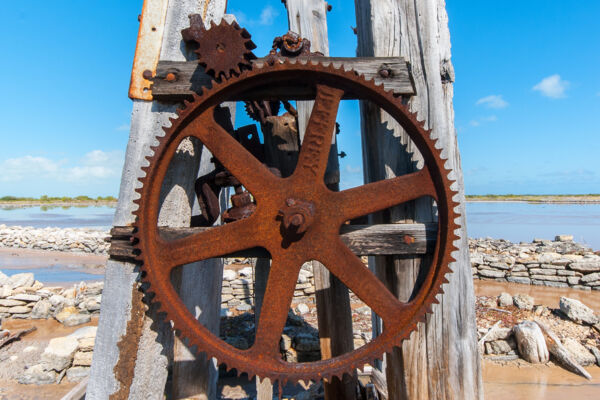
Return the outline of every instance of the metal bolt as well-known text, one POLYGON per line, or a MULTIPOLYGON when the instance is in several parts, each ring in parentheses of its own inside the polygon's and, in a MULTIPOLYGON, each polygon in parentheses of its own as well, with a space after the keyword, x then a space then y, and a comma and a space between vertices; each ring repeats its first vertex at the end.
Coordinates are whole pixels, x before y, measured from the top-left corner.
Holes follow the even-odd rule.
POLYGON ((391 76, 392 72, 389 68, 383 68, 379 70, 379 75, 384 78, 387 78, 391 76))
POLYGON ((151 80, 153 77, 153 72, 150 70, 145 70, 142 75, 144 79, 149 80, 151 80))
POLYGON ((176 74, 171 72, 172 73, 168 73, 165 78, 168 82, 172 82, 177 80, 177 76, 176 74))

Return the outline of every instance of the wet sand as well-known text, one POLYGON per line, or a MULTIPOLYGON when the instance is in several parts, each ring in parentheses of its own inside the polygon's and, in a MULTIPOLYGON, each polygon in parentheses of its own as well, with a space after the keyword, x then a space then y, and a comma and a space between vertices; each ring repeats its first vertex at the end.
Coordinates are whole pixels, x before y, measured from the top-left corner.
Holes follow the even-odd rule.
POLYGON ((526 294, 531 296, 535 299, 535 304, 541 304, 553 308, 558 308, 560 297, 564 296, 581 301, 596 312, 600 314, 600 292, 596 291, 586 291, 568 288, 555 288, 533 285, 527 285, 505 282, 474 280, 475 295, 480 296, 498 296, 501 292, 506 292, 512 295, 521 294, 526 294))

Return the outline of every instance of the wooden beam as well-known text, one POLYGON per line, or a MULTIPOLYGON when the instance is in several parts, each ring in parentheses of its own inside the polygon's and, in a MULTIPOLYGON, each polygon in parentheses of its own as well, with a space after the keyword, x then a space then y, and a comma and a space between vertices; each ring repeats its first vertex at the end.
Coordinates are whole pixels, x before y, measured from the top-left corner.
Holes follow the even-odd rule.
MULTIPOLYGON (((346 70, 352 70, 364 75, 368 79, 374 79, 376 84, 383 83, 386 90, 391 90, 398 95, 414 95, 415 93, 408 66, 404 59, 400 57, 381 57, 377 58, 365 57, 361 58, 319 57, 309 57, 312 62, 317 61, 327 65, 331 64, 339 68, 343 66, 346 70), (388 71, 389 76, 385 78, 379 74, 380 69, 388 71)), ((181 101, 190 98, 203 87, 210 86, 212 78, 204 73, 196 61, 159 61, 151 90, 155 100, 181 101), (176 80, 167 80, 167 74, 175 75, 176 80)), ((305 99, 314 99, 314 91, 310 88, 304 88, 279 86, 281 87, 266 87, 264 90, 246 94, 238 99, 231 100, 252 100, 267 97, 292 100, 305 99)), ((258 59, 253 61, 254 66, 259 68, 265 65, 265 59, 258 59)), ((308 57, 297 57, 298 62, 308 62, 308 57)), ((352 100, 356 96, 350 93, 344 98, 352 100)))
MULTIPOLYGON (((361 256, 376 255, 406 255, 425 254, 432 251, 436 243, 437 224, 380 224, 378 225, 343 225, 340 231, 342 241, 356 254, 361 256)), ((115 227, 111 232, 113 237, 109 252, 112 259, 123 259, 132 260, 135 256, 135 251, 131 241, 132 227, 115 227)), ((213 230, 218 228, 206 228, 202 227, 188 228, 174 228, 160 227, 159 231, 161 236, 167 240, 174 240, 198 233, 213 230)), ((271 257, 264 249, 256 248, 242 251, 223 256, 223 258, 252 257, 271 257)))
MULTIPOLYGON (((355 0, 358 38, 358 56, 403 56, 411 65, 417 95, 407 100, 407 107, 432 130, 432 137, 438 139, 447 165, 453 168, 454 188, 458 193, 454 200, 461 202, 458 211, 462 227, 459 231, 458 251, 453 254, 457 261, 450 266, 454 272, 448 278, 450 282, 445 288, 439 304, 432 307, 433 311, 404 344, 386 356, 389 400, 432 399, 482 399, 481 370, 475 332, 474 298, 467 243, 464 203, 464 188, 454 125, 454 115, 452 102, 454 73, 451 61, 448 19, 445 8, 445 0, 416 1, 412 0, 381 1, 377 0, 355 0)), ((423 159, 403 129, 384 112, 370 104, 361 104, 365 178, 369 181, 391 178, 414 170, 422 165, 423 159)), ((428 263, 427 257, 371 257, 368 263, 388 287, 402 301, 410 300, 418 283, 420 266, 428 263)), ((370 223, 411 222, 430 223, 436 220, 435 207, 430 201, 420 200, 392 209, 388 216, 378 214, 370 223)), ((374 337, 382 330, 378 322, 374 327, 374 337)))

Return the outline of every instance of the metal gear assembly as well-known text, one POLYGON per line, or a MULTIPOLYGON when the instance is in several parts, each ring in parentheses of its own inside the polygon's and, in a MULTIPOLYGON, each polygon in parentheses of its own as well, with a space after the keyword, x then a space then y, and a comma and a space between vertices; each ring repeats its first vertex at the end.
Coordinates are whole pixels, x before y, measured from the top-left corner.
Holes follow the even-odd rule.
POLYGON ((217 79, 226 78, 240 74, 242 70, 250 69, 252 60, 257 58, 251 51, 257 47, 252 41, 249 33, 235 22, 228 23, 224 18, 218 25, 211 21, 210 29, 206 29, 200 15, 194 13, 190 17, 190 27, 182 30, 183 39, 187 42, 194 42, 197 46, 195 52, 198 56, 198 61, 205 69, 206 73, 217 79))
MULTIPOLYGON (((450 269, 457 228, 454 194, 445 161, 430 134, 396 96, 353 72, 311 62, 306 63, 281 60, 272 65, 248 70, 214 85, 185 105, 152 150, 139 193, 134 236, 144 280, 150 284, 149 289, 179 336, 189 340, 189 345, 241 373, 281 382, 319 380, 351 374, 403 343, 432 310, 450 269), (299 272, 304 262, 318 260, 383 320, 383 332, 366 345, 340 356, 313 362, 295 363, 283 361, 280 351, 280 339, 285 325, 299 272), (228 255, 255 248, 265 249, 270 255, 272 263, 254 342, 247 350, 240 350, 228 344, 199 323, 186 307, 171 284, 170 274, 174 268, 194 262, 228 255), (386 287, 340 239, 340 227, 351 220, 414 200, 427 196, 437 203, 438 218, 435 248, 424 264, 419 286, 410 302, 400 302, 386 287), (349 97, 371 102, 384 110, 403 127, 423 157, 425 166, 416 172, 337 192, 329 190, 323 181, 340 101, 349 97), (192 136, 203 143, 217 160, 252 194, 257 206, 248 217, 218 226, 197 230, 190 234, 168 234, 157 227, 162 182, 181 140, 192 136), (271 101, 273 98, 251 98, 253 93, 264 93, 279 85, 294 85, 305 88, 315 102, 301 146, 295 173, 286 178, 277 177, 215 120, 214 112, 224 101, 271 101)), ((210 68, 219 73, 232 73, 231 64, 213 64, 210 68)), ((219 28, 218 36, 229 37, 231 28, 219 28)), ((208 62, 206 49, 202 48, 199 54, 208 62)))

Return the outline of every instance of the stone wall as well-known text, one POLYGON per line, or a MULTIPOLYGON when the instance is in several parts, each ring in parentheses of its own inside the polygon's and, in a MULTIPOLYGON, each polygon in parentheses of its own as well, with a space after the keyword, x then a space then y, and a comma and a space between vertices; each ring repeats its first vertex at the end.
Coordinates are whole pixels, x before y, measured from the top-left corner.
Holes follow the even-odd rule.
POLYGON ((540 285, 554 287, 569 287, 582 290, 600 290, 600 255, 587 247, 573 242, 572 236, 563 235, 555 237, 555 241, 536 239, 531 243, 512 243, 506 240, 484 239, 469 239, 470 254, 473 276, 476 279, 502 281, 524 284, 540 285))
POLYGON ((107 231, 82 228, 38 228, 0 225, 0 247, 4 247, 34 249, 67 252, 78 252, 98 254, 107 254, 110 244, 104 239, 110 235, 107 231))

